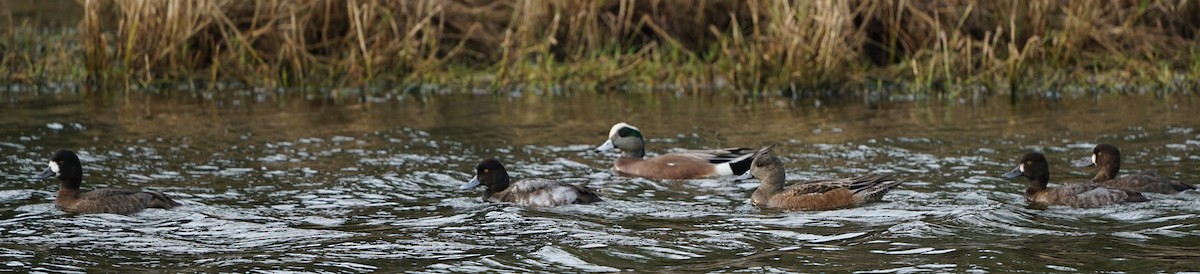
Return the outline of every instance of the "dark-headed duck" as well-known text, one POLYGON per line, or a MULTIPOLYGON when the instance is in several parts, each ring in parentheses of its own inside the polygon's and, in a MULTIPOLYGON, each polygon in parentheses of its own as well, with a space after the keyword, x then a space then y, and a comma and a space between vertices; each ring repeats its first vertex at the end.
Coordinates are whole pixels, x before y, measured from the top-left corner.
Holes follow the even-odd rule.
POLYGON ((132 214, 147 208, 162 208, 167 209, 181 205, 162 193, 151 191, 106 188, 93 190, 82 194, 80 188, 82 183, 83 171, 81 162, 75 152, 67 150, 59 150, 50 158, 49 167, 43 172, 37 175, 36 178, 43 179, 53 177, 59 179, 61 183, 55 201, 56 206, 63 211, 78 213, 99 213, 132 214))
POLYGON ((748 170, 753 157, 753 150, 748 148, 731 148, 715 150, 693 150, 670 153, 651 158, 645 159, 645 145, 641 131, 636 127, 623 123, 618 123, 611 128, 608 140, 595 150, 599 152, 614 149, 619 149, 623 152, 614 164, 615 170, 622 174, 658 179, 692 179, 708 177, 736 175, 741 174, 748 170))
POLYGON ((504 166, 497 159, 487 159, 482 161, 475 167, 476 175, 467 183, 460 187, 465 190, 474 188, 481 184, 486 187, 483 196, 483 200, 493 202, 504 202, 517 204, 525 206, 544 207, 552 207, 570 203, 586 204, 600 201, 599 196, 589 189, 579 186, 546 179, 529 179, 512 182, 504 166))
POLYGON ((851 178, 819 180, 800 182, 784 187, 786 176, 780 159, 769 154, 773 145, 761 149, 756 155, 750 170, 737 178, 739 180, 757 178, 762 182, 752 195, 751 204, 761 208, 789 210, 825 210, 863 205, 867 203, 878 201, 891 189, 901 184, 902 182, 893 180, 890 173, 872 174, 851 178))
POLYGON ((1078 167, 1097 166, 1097 174, 1091 181, 1102 186, 1132 191, 1168 194, 1173 194, 1196 188, 1182 182, 1158 175, 1154 170, 1145 170, 1139 173, 1125 175, 1118 177, 1121 161, 1121 156, 1118 148, 1110 144, 1100 144, 1094 147, 1091 157, 1078 162, 1074 165, 1078 167))
POLYGON ((1101 206, 1134 202, 1144 202, 1149 200, 1139 192, 1104 187, 1094 183, 1068 184, 1048 189, 1049 173, 1048 164, 1043 154, 1036 152, 1030 152, 1023 155, 1019 160, 1018 166, 1013 170, 1001 176, 1010 179, 1022 176, 1028 178, 1030 182, 1023 196, 1030 202, 1040 206, 1059 205, 1081 208, 1101 207, 1101 206))

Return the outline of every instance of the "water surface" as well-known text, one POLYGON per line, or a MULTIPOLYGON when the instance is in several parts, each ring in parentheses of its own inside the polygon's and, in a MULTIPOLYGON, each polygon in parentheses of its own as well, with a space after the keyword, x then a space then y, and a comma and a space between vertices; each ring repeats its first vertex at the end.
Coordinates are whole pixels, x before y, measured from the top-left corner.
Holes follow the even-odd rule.
POLYGON ((0 93, 0 177, 0 261, 7 270, 59 272, 160 271, 239 272, 261 270, 377 272, 581 272, 590 271, 1007 272, 1194 271, 1200 268, 1199 192, 1150 196, 1152 202, 1092 209, 1028 208, 1021 195, 1027 181, 999 179, 1023 151, 1036 150, 1047 153, 1055 182, 1084 182, 1093 170, 1070 167, 1069 162, 1088 156, 1094 143, 1113 143, 1123 149, 1125 172, 1148 169, 1195 184, 1200 181, 1198 102, 1190 95, 1117 94, 1027 98, 1012 106, 1005 96, 943 100, 896 97, 750 100, 735 96, 622 93, 555 96, 469 94, 339 95, 250 91, 134 93, 0 93), (736 182, 728 178, 676 181, 621 177, 609 171, 616 153, 593 153, 617 121, 641 127, 651 156, 682 148, 758 147, 776 143, 792 180, 846 177, 874 171, 895 173, 906 183, 885 196, 885 201, 858 208, 819 212, 763 211, 748 205, 757 181, 736 182), (85 189, 104 187, 146 188, 165 192, 186 205, 173 210, 151 209, 131 216, 63 213, 52 205, 58 182, 32 179, 55 149, 79 150, 85 165, 85 189), (478 190, 459 190, 479 159, 499 157, 515 178, 553 178, 587 186, 600 192, 605 202, 543 209, 484 203, 478 190))

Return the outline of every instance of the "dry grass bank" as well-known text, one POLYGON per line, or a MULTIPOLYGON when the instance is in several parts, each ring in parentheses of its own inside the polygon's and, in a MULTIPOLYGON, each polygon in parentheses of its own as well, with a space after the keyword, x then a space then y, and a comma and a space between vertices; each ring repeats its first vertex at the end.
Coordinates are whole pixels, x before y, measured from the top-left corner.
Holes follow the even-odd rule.
POLYGON ((1191 91, 1200 73, 1197 35, 1200 6, 1196 1, 1151 0, 1147 1, 796 1, 568 0, 254 1, 214 0, 203 1, 87 0, 85 17, 77 28, 84 67, 88 76, 136 85, 165 80, 235 81, 260 86, 397 86, 422 82, 458 87, 525 88, 556 88, 604 91, 645 87, 694 91, 716 88, 757 91, 827 89, 846 90, 872 86, 920 92, 958 92, 974 90, 1053 89, 1069 86, 1113 88, 1147 87, 1191 91))

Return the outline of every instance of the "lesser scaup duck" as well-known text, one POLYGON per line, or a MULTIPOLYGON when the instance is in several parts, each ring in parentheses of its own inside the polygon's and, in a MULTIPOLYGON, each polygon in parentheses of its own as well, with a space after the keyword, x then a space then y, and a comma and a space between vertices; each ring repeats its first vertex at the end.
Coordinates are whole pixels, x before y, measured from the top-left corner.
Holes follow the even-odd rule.
POLYGON ((1141 172, 1117 177, 1120 169, 1121 157, 1119 149, 1112 144, 1100 144, 1094 147, 1091 157, 1076 163, 1076 167, 1098 166, 1097 173, 1091 181, 1106 187, 1141 192, 1146 192, 1166 194, 1173 194, 1196 188, 1190 185, 1158 175, 1154 170, 1145 170, 1141 172))
POLYGON ((743 148, 731 148, 716 150, 694 150, 669 153, 644 160, 645 148, 642 132, 636 127, 623 123, 618 123, 611 128, 608 140, 595 150, 599 152, 616 148, 621 150, 622 154, 614 163, 615 170, 623 174, 656 179, 690 179, 741 174, 748 170, 753 157, 753 149, 743 148))
POLYGON ((486 187, 483 196, 483 200, 493 202, 504 202, 517 204, 525 206, 544 207, 552 207, 570 203, 586 204, 600 201, 599 196, 589 189, 579 186, 546 179, 528 179, 510 183, 510 178, 504 166, 497 159, 487 159, 482 161, 475 167, 476 175, 466 184, 462 185, 461 189, 465 190, 474 188, 481 184, 486 187))
POLYGON ((58 150, 50 159, 49 168, 35 177, 39 179, 43 179, 53 177, 59 179, 61 183, 55 201, 56 206, 63 211, 77 213, 99 213, 132 214, 147 208, 161 208, 168 209, 181 205, 161 193, 150 191, 106 188, 93 190, 85 193, 80 192, 83 174, 81 162, 75 152, 68 150, 58 150))
POLYGON ((786 175, 781 160, 769 154, 773 145, 761 149, 756 155, 750 170, 737 178, 739 180, 757 178, 762 182, 753 194, 751 201, 754 206, 769 209, 796 210, 825 210, 862 205, 871 202, 879 201, 888 191, 902 183, 889 178, 893 175, 889 173, 873 174, 850 178, 807 181, 795 183, 785 188, 786 175))
POLYGON ((1050 176, 1047 162, 1043 154, 1036 152, 1030 152, 1023 155, 1019 160, 1018 166, 1013 170, 1001 176, 1008 179, 1024 176, 1029 179, 1030 183, 1023 196, 1030 202, 1040 206, 1059 205, 1081 208, 1098 207, 1108 205, 1149 201, 1141 193, 1125 190, 1104 187, 1094 183, 1069 184, 1051 188, 1046 187, 1050 176))

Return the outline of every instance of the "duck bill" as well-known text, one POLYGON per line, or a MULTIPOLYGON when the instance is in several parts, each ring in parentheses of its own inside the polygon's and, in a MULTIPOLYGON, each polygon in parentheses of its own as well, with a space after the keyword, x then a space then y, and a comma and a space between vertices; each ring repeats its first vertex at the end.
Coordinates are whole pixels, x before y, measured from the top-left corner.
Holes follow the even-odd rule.
POLYGON ((595 152, 600 152, 610 150, 616 148, 611 139, 610 139, 595 149, 597 151, 595 152))
POLYGON ((1090 158, 1085 158, 1075 162, 1074 165, 1076 167, 1087 167, 1094 166, 1095 162, 1089 157, 1090 158))
POLYGON ((1022 171, 1020 166, 1017 166, 1019 167, 1013 169, 1012 171, 1005 173, 1001 175, 1003 178, 1010 179, 1018 177, 1022 175, 1023 175, 1023 171, 1022 171))
POLYGON ((748 171, 734 178, 735 181, 739 181, 752 179, 755 178, 752 174, 752 173, 748 171))
POLYGON ((468 190, 477 187, 480 183, 478 176, 475 176, 467 183, 461 186, 460 187, 461 190, 468 190))
POLYGON ((50 178, 55 176, 57 174, 51 168, 47 168, 46 170, 36 175, 35 176, 36 179, 45 179, 50 178))

